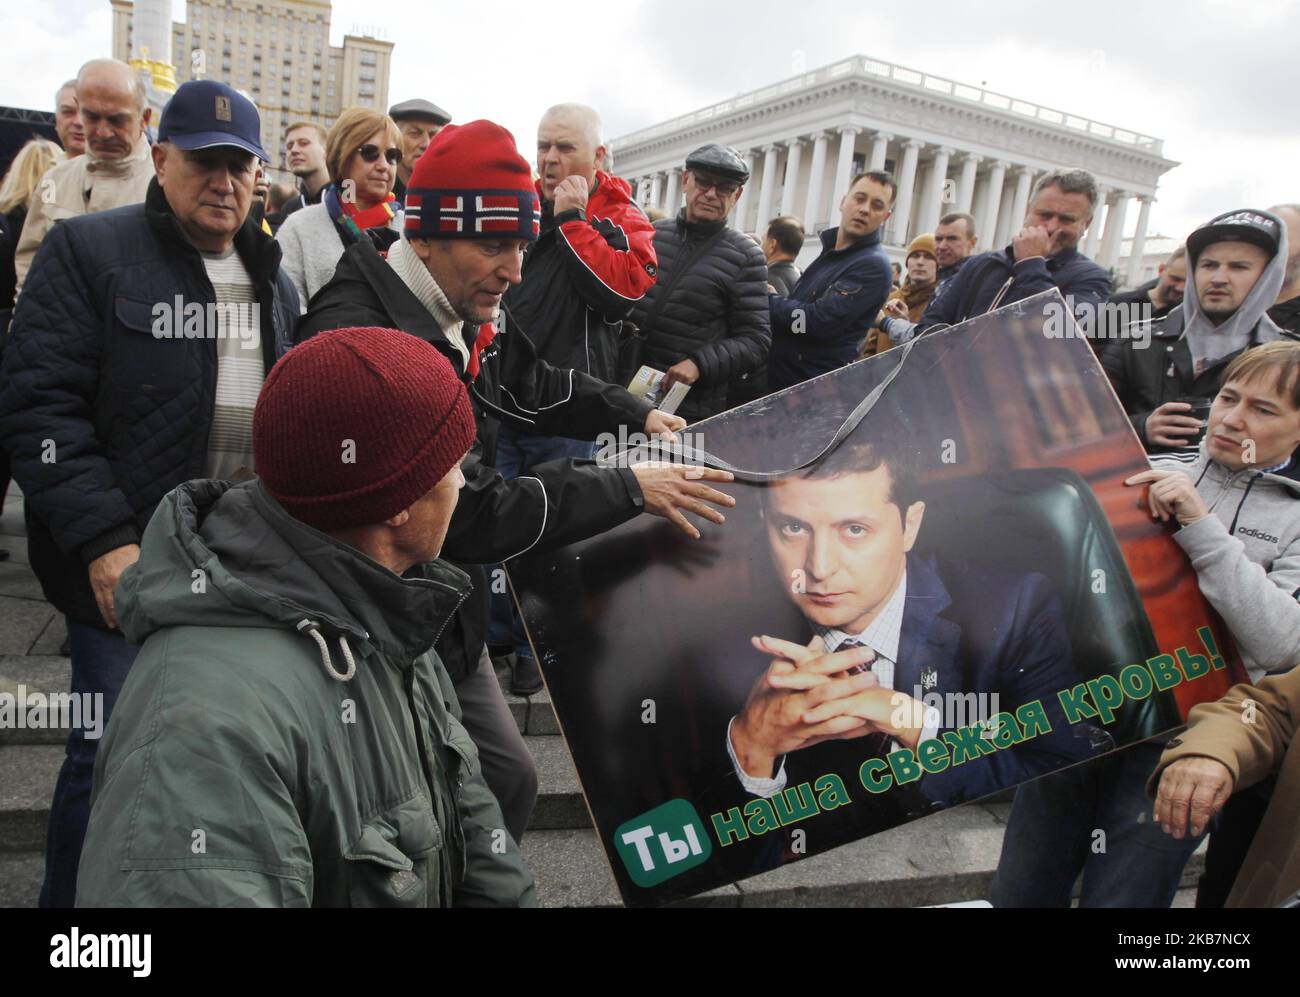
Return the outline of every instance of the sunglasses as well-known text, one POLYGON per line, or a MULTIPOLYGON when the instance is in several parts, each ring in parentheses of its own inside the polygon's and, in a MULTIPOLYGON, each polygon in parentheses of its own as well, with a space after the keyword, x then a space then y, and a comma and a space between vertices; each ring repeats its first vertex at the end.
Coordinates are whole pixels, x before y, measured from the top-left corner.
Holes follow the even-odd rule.
POLYGON ((720 197, 728 197, 734 194, 739 190, 741 185, 734 182, 712 179, 693 173, 694 184, 699 191, 706 192, 713 188, 720 197))
MULTIPOLYGON (((380 148, 373 144, 366 144, 359 147, 355 152, 367 163, 373 163, 377 161, 381 154, 380 148)), ((401 150, 395 147, 391 147, 381 152, 389 163, 395 166, 401 161, 402 155, 401 150)))

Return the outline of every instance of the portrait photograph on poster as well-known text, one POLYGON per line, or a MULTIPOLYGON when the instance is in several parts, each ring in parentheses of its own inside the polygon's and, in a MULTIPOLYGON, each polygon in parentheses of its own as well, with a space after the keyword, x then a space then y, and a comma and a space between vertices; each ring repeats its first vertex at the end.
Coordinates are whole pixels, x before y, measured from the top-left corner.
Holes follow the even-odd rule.
POLYGON ((1123 483, 1149 465, 1133 429, 1061 296, 1053 290, 691 425, 687 444, 600 455, 606 461, 665 459, 733 469, 737 480, 716 486, 737 499, 726 520, 691 541, 669 524, 642 516, 595 538, 507 564, 510 580, 615 881, 626 904, 655 906, 715 888, 1017 785, 1178 727, 1193 704, 1217 698, 1245 676, 1236 651, 1166 525, 1151 519, 1143 490, 1123 483))

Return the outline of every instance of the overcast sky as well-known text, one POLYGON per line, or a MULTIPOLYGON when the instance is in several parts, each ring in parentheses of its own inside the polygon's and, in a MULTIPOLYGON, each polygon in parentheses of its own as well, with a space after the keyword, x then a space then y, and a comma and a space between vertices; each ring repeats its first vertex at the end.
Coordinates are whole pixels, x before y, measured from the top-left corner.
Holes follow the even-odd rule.
MULTIPOLYGON (((510 128, 530 160, 537 118, 553 102, 576 100, 600 109, 611 138, 855 54, 869 55, 1164 139, 1164 156, 1182 163, 1162 178, 1149 231, 1177 237, 1220 210, 1300 200, 1300 59, 1300 0, 1103 0, 1065 5, 997 0, 980 3, 863 3, 850 0, 754 0, 748 3, 712 3, 701 0, 635 0, 577 5, 489 2, 377 3, 373 0, 334 0, 331 33, 334 45, 355 25, 373 26, 395 44, 389 99, 425 96, 448 109, 459 122, 487 116, 510 128)), ((88 58, 110 54, 110 0, 0 0, 6 39, 0 105, 52 109, 54 88, 88 58)), ((184 0, 174 0, 175 19, 184 20, 184 0)))

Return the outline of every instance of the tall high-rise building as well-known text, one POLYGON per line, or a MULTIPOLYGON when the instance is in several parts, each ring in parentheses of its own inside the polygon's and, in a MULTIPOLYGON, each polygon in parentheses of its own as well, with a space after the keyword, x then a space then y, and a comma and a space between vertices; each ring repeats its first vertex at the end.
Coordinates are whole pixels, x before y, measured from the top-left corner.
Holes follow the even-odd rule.
POLYGON ((328 0, 187 0, 187 21, 171 23, 170 53, 141 52, 132 34, 136 5, 131 0, 113 0, 113 57, 123 60, 171 61, 178 83, 196 79, 218 79, 247 94, 258 105, 262 123, 262 142, 277 169, 286 169, 283 134, 289 124, 307 119, 329 129, 342 109, 351 106, 386 108, 393 43, 366 35, 345 34, 341 48, 329 43, 331 6, 328 0))

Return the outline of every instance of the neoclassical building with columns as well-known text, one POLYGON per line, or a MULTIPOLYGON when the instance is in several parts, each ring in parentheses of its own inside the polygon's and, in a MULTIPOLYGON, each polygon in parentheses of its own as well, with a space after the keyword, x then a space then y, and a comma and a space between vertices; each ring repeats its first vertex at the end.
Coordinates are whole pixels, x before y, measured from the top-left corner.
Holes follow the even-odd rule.
MULTIPOLYGON (((954 210, 975 216, 980 250, 1006 245, 1020 226, 1035 179, 1056 166, 1082 167, 1094 174, 1101 189, 1098 209, 1080 248, 1107 269, 1117 266, 1130 210, 1138 213, 1127 269, 1137 271, 1160 176, 1178 164, 1163 157, 1160 139, 872 58, 856 56, 615 139, 610 144, 617 172, 633 184, 640 204, 675 213, 680 205, 682 164, 690 150, 714 141, 739 149, 752 174, 730 222, 734 227, 756 234, 776 215, 797 215, 810 233, 801 262, 821 251, 814 234, 838 223, 838 205, 855 172, 886 168, 896 177, 899 196, 883 237, 891 256, 900 258, 912 236, 934 230, 940 216, 954 210)), ((1116 273, 1116 287, 1134 283, 1138 274, 1116 273)))

